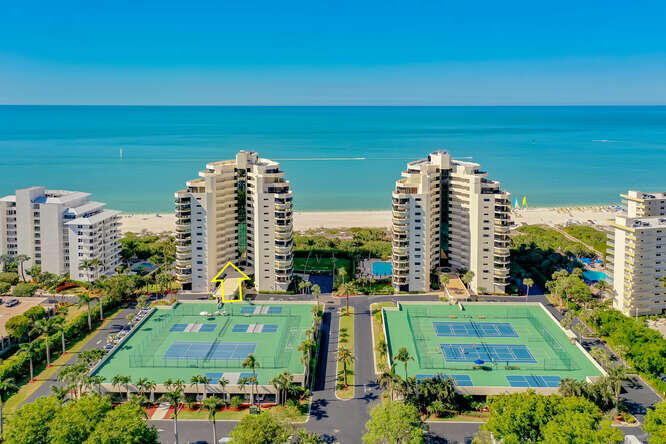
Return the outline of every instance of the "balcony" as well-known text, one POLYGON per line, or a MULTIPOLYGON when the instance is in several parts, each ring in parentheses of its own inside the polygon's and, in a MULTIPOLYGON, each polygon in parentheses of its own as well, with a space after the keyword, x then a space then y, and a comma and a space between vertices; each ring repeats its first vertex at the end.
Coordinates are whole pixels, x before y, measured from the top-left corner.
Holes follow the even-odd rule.
POLYGON ((397 247, 394 243, 393 248, 393 253, 396 254, 407 255, 408 253, 408 247, 404 246, 397 247))
POLYGON ((509 257, 510 255, 510 250, 509 248, 499 247, 495 247, 494 250, 494 252, 496 256, 505 257, 509 257))
POLYGON ((287 241, 292 239, 293 237, 293 233, 292 235, 291 231, 284 233, 276 230, 275 234, 275 238, 280 240, 284 240, 287 241))
POLYGON ((191 224, 178 224, 177 222, 176 227, 176 232, 179 233, 190 233, 191 231, 191 224))
POLYGON ((280 204, 282 203, 276 203, 274 206, 276 211, 290 211, 291 209, 291 204, 285 204, 287 203, 280 204))
POLYGON ((406 234, 408 230, 407 231, 406 227, 400 226, 394 226, 393 228, 393 232, 396 234, 406 234))
POLYGON ((494 275, 497 277, 504 278, 509 277, 510 274, 508 269, 504 268, 495 268, 494 271, 494 275))
POLYGON ((394 228, 397 227, 407 227, 408 225, 408 223, 406 219, 396 218, 394 216, 392 220, 394 228))
POLYGON ((292 249, 291 247, 275 246, 275 253, 277 254, 288 255, 292 253, 292 249))
POLYGON ((291 269, 293 264, 291 260, 275 260, 275 265, 276 269, 285 270, 291 269))

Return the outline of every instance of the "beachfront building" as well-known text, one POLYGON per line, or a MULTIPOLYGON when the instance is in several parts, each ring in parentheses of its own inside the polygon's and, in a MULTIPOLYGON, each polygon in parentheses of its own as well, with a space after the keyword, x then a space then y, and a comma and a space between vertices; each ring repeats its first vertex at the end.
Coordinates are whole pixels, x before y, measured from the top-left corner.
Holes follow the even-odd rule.
POLYGON ((606 259, 608 271, 612 276, 615 294, 614 307, 629 316, 660 314, 666 307, 666 290, 660 281, 666 274, 666 193, 644 193, 637 191, 630 191, 626 194, 620 194, 625 200, 627 208, 627 216, 617 216, 611 226, 613 231, 609 236, 609 240, 606 259))
POLYGON ((262 291, 286 291, 292 280, 293 268, 292 192, 279 163, 259 157, 257 153, 243 150, 237 154, 235 159, 209 163, 204 170, 199 172, 199 178, 187 182, 187 188, 175 193, 176 205, 176 266, 177 276, 184 289, 200 292, 212 292, 217 284, 211 281, 228 262, 245 265, 245 272, 254 275, 255 288, 262 291))
POLYGON ((17 190, 15 194, 0 199, 0 254, 7 254, 11 256, 25 255, 30 258, 23 264, 25 269, 38 264, 43 271, 61 275, 69 274, 74 280, 92 281, 103 275, 112 275, 121 261, 120 250, 120 219, 118 211, 104 209, 105 204, 88 200, 90 193, 74 191, 48 190, 41 186, 17 190), (99 264, 90 270, 85 262, 86 261, 99 264))
POLYGON ((469 287, 479 292, 504 293, 509 283, 509 248, 510 194, 500 189, 500 183, 489 179, 487 172, 481 170, 480 165, 472 162, 453 160, 447 151, 438 151, 430 154, 427 158, 408 163, 407 170, 402 172, 402 178, 397 181, 392 196, 393 205, 392 230, 393 241, 392 256, 394 288, 399 291, 430 291, 433 272, 445 272, 463 269, 475 273, 469 287))

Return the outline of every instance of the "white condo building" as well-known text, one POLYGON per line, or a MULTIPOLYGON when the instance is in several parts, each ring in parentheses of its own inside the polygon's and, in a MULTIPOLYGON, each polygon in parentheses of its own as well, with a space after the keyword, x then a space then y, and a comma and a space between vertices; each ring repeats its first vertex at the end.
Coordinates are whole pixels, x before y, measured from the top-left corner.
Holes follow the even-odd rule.
POLYGON ((229 260, 236 265, 244 262, 246 273, 254 275, 255 287, 261 291, 286 291, 292 280, 293 270, 292 195, 289 181, 285 179, 279 163, 258 157, 258 153, 241 150, 235 159, 209 163, 204 170, 199 172, 199 178, 187 182, 187 189, 175 192, 176 204, 176 271, 184 289, 200 292, 212 292, 217 285, 211 281, 229 260))
POLYGON ((427 158, 408 163, 407 170, 402 172, 402 178, 396 182, 393 194, 393 214, 392 223, 393 243, 392 256, 394 288, 399 291, 430 291, 431 272, 464 269, 474 272, 474 278, 470 284, 472 289, 495 293, 505 293, 509 278, 509 254, 510 194, 500 189, 500 183, 489 179, 486 172, 480 170, 480 165, 472 162, 453 160, 447 151, 438 151, 430 154, 427 158))
POLYGON ((120 262, 120 224, 118 211, 104 209, 105 203, 88 201, 89 193, 74 191, 48 190, 40 186, 17 190, 15 194, 0 199, 0 254, 8 254, 14 256, 22 254, 31 258, 23 264, 25 268, 40 264, 42 271, 62 275, 69 274, 74 280, 91 281, 103 275, 112 275, 120 262), (101 265, 93 270, 80 270, 80 264, 85 259, 90 260, 98 259, 101 265))
POLYGON ((627 216, 617 216, 611 226, 613 233, 609 235, 609 240, 606 260, 608 269, 613 278, 613 287, 615 292, 614 307, 630 316, 656 314, 661 314, 666 307, 666 290, 660 281, 666 274, 666 193, 644 193, 637 191, 630 191, 626 194, 621 194, 627 205, 627 216))

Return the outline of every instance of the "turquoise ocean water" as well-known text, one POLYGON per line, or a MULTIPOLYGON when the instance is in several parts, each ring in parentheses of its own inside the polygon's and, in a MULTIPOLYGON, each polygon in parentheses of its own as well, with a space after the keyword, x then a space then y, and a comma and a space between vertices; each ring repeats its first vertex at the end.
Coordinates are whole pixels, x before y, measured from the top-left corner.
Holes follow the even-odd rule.
POLYGON ((100 106, 80 107, 0 106, 0 195, 10 194, 17 188, 35 185, 91 192, 96 200, 107 202, 109 207, 131 212, 172 212, 173 194, 210 161, 230 158, 240 148, 258 151, 262 156, 281 161, 294 190, 296 211, 390 209, 390 192, 406 162, 425 156, 430 151, 446 148, 457 158, 472 157, 509 191, 520 197, 526 195, 530 206, 603 204, 619 201, 618 194, 632 188, 649 191, 666 190, 666 107, 106 107, 100 106))

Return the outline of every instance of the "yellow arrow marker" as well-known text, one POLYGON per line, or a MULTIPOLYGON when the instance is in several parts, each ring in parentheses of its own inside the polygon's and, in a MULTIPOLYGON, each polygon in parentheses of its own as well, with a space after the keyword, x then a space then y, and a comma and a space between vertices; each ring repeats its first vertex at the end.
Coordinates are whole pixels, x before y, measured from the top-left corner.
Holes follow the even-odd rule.
POLYGON ((243 273, 240 269, 230 262, 228 262, 217 274, 212 280, 211 282, 220 282, 220 289, 222 296, 222 302, 240 302, 243 300, 242 295, 242 281, 246 280, 250 280, 250 277, 243 273), (237 284, 239 293, 239 299, 225 300, 224 287, 224 280, 230 280, 228 279, 223 279, 222 276, 226 269, 230 266, 242 275, 236 278, 230 278, 232 279, 236 279, 238 280, 237 284))

